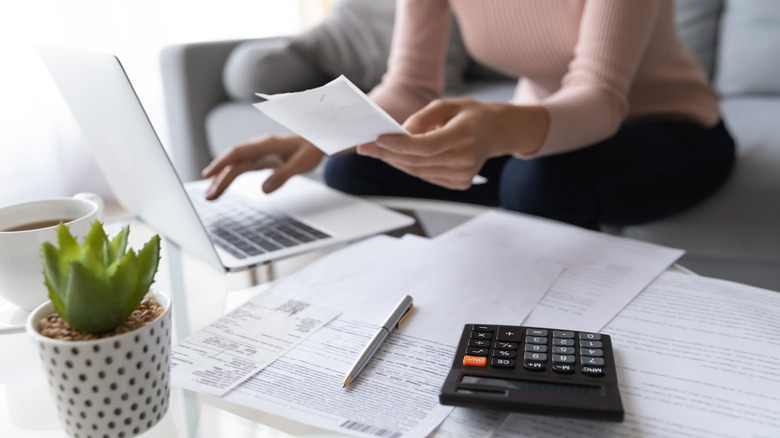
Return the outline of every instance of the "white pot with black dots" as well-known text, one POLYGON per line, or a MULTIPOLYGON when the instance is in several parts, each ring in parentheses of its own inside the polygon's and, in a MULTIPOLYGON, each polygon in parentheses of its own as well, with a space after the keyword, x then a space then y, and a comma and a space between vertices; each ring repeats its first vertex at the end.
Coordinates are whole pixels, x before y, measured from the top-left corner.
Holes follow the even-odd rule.
POLYGON ((60 418, 68 435, 77 438, 102 438, 106 437, 129 438, 149 430, 157 424, 167 412, 170 392, 171 302, 170 298, 153 287, 150 294, 164 310, 153 320, 132 331, 94 340, 58 340, 41 334, 40 321, 55 312, 53 304, 49 301, 36 309, 27 319, 27 331, 39 347, 39 353, 60 418))

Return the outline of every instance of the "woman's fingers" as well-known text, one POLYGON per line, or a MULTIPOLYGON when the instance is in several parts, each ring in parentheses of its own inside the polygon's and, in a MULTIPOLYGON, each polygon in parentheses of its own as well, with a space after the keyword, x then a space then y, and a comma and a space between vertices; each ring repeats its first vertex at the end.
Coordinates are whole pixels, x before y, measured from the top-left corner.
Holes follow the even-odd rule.
POLYGON ((449 148, 441 153, 429 155, 425 155, 409 154, 381 147, 371 144, 359 146, 357 150, 358 154, 380 159, 392 165, 399 165, 415 167, 438 166, 443 168, 448 167, 460 167, 464 168, 477 167, 481 164, 469 148, 460 148, 450 142, 449 148))
POLYGON ((287 159, 282 161, 271 176, 264 182, 262 188, 265 193, 269 193, 279 188, 292 176, 308 172, 314 169, 322 160, 324 153, 309 143, 302 139, 298 147, 292 150, 287 159))
POLYGON ((412 115, 404 122, 404 128, 408 130, 411 134, 419 134, 431 131, 444 125, 461 110, 458 100, 450 99, 448 100, 434 100, 423 108, 412 115))
POLYGON ((212 200, 218 198, 235 179, 239 175, 249 169, 246 169, 240 164, 226 166, 221 168, 220 172, 212 176, 211 183, 206 192, 206 200, 212 200))
POLYGON ((239 144, 229 149, 215 159, 203 170, 202 175, 206 178, 211 177, 221 172, 225 167, 241 163, 255 163, 258 169, 274 167, 273 162, 268 160, 268 157, 278 156, 280 139, 268 136, 262 136, 245 143, 239 144))

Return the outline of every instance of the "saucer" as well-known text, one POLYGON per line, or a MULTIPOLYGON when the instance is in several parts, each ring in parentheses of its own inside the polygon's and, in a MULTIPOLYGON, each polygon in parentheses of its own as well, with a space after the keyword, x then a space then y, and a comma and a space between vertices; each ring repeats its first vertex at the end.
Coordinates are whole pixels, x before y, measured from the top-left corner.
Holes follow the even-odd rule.
POLYGON ((0 335, 7 334, 20 333, 25 331, 26 320, 30 313, 21 309, 2 298, 0 298, 0 335))

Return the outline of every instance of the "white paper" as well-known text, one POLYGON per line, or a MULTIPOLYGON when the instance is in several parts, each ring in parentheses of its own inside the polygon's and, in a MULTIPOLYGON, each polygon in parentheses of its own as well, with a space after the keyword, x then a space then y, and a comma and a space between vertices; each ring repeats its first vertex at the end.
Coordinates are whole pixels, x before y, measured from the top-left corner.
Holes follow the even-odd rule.
POLYGON ((619 424, 517 415, 510 416, 498 437, 578 437, 589 436, 610 437, 641 436, 728 437, 779 437, 780 433, 780 343, 776 334, 780 332, 780 293, 726 281, 672 272, 664 274, 603 329, 611 336, 616 358, 620 390, 626 414, 625 422, 619 424))
POLYGON ((403 333, 450 345, 456 345, 464 324, 489 322, 493 324, 519 325, 559 277, 563 267, 557 264, 525 258, 508 248, 497 248, 443 244, 414 236, 399 240, 385 236, 377 236, 321 259, 287 279, 274 289, 276 293, 315 303, 323 303, 343 310, 343 317, 371 323, 380 323, 404 293, 414 298, 414 308, 403 328, 403 333))
POLYGON ((331 155, 361 144, 375 141, 381 134, 409 134, 406 130, 343 75, 323 86, 299 92, 274 95, 257 94, 269 100, 253 105, 259 110, 272 119, 296 133, 314 145, 326 154, 331 155))
MULTIPOLYGON (((272 290, 277 294, 314 303, 326 303, 343 311, 340 316, 286 355, 226 396, 227 400, 322 428, 352 433, 361 428, 369 436, 425 436, 443 421, 452 408, 438 404, 438 394, 451 365, 463 325, 476 322, 519 324, 559 276, 562 267, 497 253, 487 254, 478 249, 471 253, 456 252, 450 247, 433 245, 430 240, 413 236, 397 239, 385 236, 376 236, 329 255, 290 276, 272 290), (346 389, 340 387, 345 375, 379 325, 405 293, 414 298, 414 309, 400 329, 396 330, 354 382, 346 389)), ((461 430, 465 423, 461 421, 445 427, 461 430)))
POLYGON ((684 251, 579 228, 517 214, 495 211, 490 211, 438 237, 435 244, 457 246, 465 249, 482 248, 492 249, 496 254, 514 254, 517 258, 526 257, 558 263, 567 268, 522 325, 589 331, 598 331, 655 278, 679 258, 684 251))
POLYGON ((276 295, 268 291, 259 294, 238 308, 233 310, 205 328, 191 335, 173 348, 171 358, 171 382, 178 386, 216 396, 223 395, 284 354, 314 332, 337 316, 339 311, 276 295))
POLYGON ((367 437, 423 437, 444 420, 452 408, 438 404, 438 392, 447 372, 454 353, 453 347, 393 332, 369 364, 349 387, 342 389, 341 384, 351 365, 352 358, 357 357, 376 327, 359 322, 337 319, 307 339, 298 347, 269 366, 225 397, 229 401, 326 429, 367 437))
MULTIPOLYGON (((362 429, 364 436, 424 436, 442 422, 451 409, 438 404, 438 393, 449 370, 464 323, 521 324, 553 284, 575 297, 597 297, 585 306, 581 300, 560 311, 572 320, 553 320, 539 326, 597 331, 643 288, 680 255, 679 251, 516 215, 490 212, 434 240, 411 236, 400 239, 377 236, 328 255, 283 280, 273 291, 277 295, 340 309, 343 314, 227 395, 227 400, 308 424, 336 431, 357 433, 351 428, 362 429), (341 381, 373 333, 404 293, 414 297, 413 313, 349 388, 340 388, 341 381)), ((491 418, 460 411, 440 428, 442 436, 470 436, 491 418)))

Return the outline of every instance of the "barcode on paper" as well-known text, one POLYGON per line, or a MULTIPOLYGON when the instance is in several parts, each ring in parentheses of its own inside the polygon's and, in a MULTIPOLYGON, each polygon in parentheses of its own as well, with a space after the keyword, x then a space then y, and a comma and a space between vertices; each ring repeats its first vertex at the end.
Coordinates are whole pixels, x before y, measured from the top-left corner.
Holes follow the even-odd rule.
POLYGON ((379 437, 386 438, 398 438, 402 436, 402 433, 395 431, 386 429, 353 421, 347 421, 340 425, 340 427, 359 432, 365 433, 379 437))

